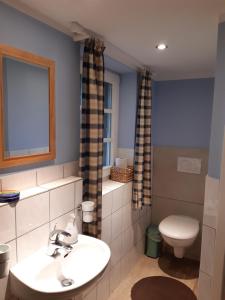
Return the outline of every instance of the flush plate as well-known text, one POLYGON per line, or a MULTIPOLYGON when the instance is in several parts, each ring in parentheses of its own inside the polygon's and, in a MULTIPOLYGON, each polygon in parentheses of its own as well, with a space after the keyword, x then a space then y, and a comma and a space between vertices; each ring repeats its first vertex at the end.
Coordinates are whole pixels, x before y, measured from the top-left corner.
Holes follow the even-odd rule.
POLYGON ((177 171, 180 172, 195 174, 200 174, 201 172, 201 159, 197 158, 183 157, 178 157, 177 162, 177 171))

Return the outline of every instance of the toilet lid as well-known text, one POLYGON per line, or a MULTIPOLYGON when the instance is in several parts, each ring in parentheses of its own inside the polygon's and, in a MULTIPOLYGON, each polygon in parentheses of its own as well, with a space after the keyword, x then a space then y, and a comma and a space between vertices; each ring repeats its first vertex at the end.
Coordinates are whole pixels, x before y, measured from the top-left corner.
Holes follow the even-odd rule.
POLYGON ((196 237, 199 231, 199 221, 193 218, 181 215, 172 215, 167 217, 162 221, 161 222, 159 226, 159 231, 164 235, 171 238, 178 239, 188 239, 196 237))

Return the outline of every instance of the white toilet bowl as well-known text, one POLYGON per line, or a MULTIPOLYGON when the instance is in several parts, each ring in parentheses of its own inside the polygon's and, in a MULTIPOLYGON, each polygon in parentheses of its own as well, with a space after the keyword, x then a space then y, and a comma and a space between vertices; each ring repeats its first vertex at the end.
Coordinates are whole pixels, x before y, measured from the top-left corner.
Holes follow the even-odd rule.
POLYGON ((183 258, 185 251, 186 248, 192 245, 196 238, 199 232, 199 221, 193 218, 181 215, 172 215, 167 217, 163 220, 161 222, 159 225, 159 230, 163 238, 169 245, 173 247, 174 251, 174 255, 178 258, 183 258))

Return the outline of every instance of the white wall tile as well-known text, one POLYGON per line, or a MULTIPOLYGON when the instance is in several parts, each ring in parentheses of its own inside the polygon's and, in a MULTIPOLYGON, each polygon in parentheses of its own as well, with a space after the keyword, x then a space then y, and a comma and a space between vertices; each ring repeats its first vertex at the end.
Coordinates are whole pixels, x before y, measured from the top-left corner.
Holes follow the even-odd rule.
POLYGON ((198 300, 212 300, 212 294, 211 277, 206 274, 202 272, 201 271, 199 275, 198 286, 198 300))
POLYGON ((214 258, 215 254, 215 239, 216 233, 215 229, 211 228, 207 226, 203 226, 202 239, 201 254, 201 258, 200 269, 204 272, 210 275, 213 275, 214 258))
POLYGON ((71 210, 71 211, 55 219, 50 222, 50 231, 54 230, 55 225, 56 227, 56 229, 60 229, 64 230, 65 229, 67 225, 69 220, 70 214, 74 214, 74 210, 71 210))
POLYGON ((149 224, 151 224, 152 216, 152 214, 151 207, 147 207, 146 222, 145 223, 147 227, 149 224))
POLYGON ((128 182, 124 187, 124 194, 122 204, 123 206, 132 201, 132 182, 128 182))
POLYGON ((112 243, 111 242, 111 226, 112 218, 110 214, 109 216, 102 220, 102 230, 101 239, 107 243, 108 244, 112 243))
POLYGON ((70 162, 63 164, 63 176, 64 178, 72 176, 75 176, 76 168, 75 170, 76 166, 75 161, 71 161, 73 162, 70 162))
POLYGON ((7 243, 10 247, 10 267, 13 267, 17 262, 17 257, 16 244, 16 240, 14 240, 12 241, 7 243))
POLYGON ((132 224, 132 212, 131 203, 130 203, 126 204, 126 205, 122 207, 122 230, 124 230, 131 226, 132 224))
POLYGON ((219 179, 214 178, 207 175, 206 177, 205 190, 204 210, 203 224, 216 229, 218 216, 218 209, 219 189, 219 179))
MULTIPOLYGON (((90 292, 91 294, 91 292, 95 287, 95 290, 97 286, 97 282, 101 280, 99 278, 95 283, 95 281, 93 282, 89 285, 88 286, 84 291, 83 290, 81 294, 79 294, 79 296, 81 295, 82 297, 82 299, 86 297, 86 294, 87 296, 90 292)), ((96 292, 97 294, 97 291, 96 292)))
POLYGON ((108 193, 104 195, 103 194, 102 201, 102 219, 103 219, 108 216, 112 213, 112 208, 113 194, 114 193, 110 192, 108 193))
POLYGON ((36 180, 36 170, 29 170, 31 171, 27 171, 15 173, 4 176, 1 177, 2 183, 2 190, 6 190, 15 189, 20 191, 21 190, 27 189, 33 187, 34 187, 37 185, 36 180))
POLYGON ((76 182, 75 185, 75 208, 77 208, 82 201, 83 199, 83 182, 84 181, 80 180, 76 182))
POLYGON ((24 259, 40 249, 41 248, 48 245, 49 231, 49 224, 46 224, 22 236, 17 239, 17 248, 18 262, 24 259))
POLYGON ((87 295, 82 298, 85 300, 96 300, 97 298, 97 289, 95 286, 91 291, 90 290, 88 294, 87 292, 87 295))
POLYGON ((144 235, 143 228, 141 224, 141 222, 137 222, 134 226, 134 244, 137 244, 142 238, 143 240, 144 235))
POLYGON ((5 206, 0 206, 0 243, 4 243, 11 240, 15 239, 16 235, 16 233, 15 228, 16 230, 15 223, 15 205, 12 206, 8 205, 3 205, 5 206))
POLYGON ((112 212, 114 212, 121 208, 123 203, 124 191, 124 186, 123 186, 113 191, 113 193, 112 208, 112 212))
POLYGON ((76 209, 75 211, 76 219, 76 225, 77 223, 79 233, 82 233, 82 212, 81 211, 76 209))
POLYGON ((49 194, 47 191, 46 193, 42 193, 36 196, 24 199, 24 200, 19 201, 16 207, 16 218, 17 232, 17 236, 20 236, 44 224, 45 223, 49 222, 49 194))
POLYGON ((119 285, 121 281, 121 265, 119 261, 111 270, 110 273, 110 293, 112 293, 119 285))
POLYGON ((75 176, 79 176, 79 160, 76 160, 75 163, 75 176))
POLYGON ((122 256, 126 255, 133 246, 134 244, 134 231, 132 227, 130 226, 129 228, 122 232, 122 241, 121 256, 122 256))
POLYGON ((74 209, 74 197, 75 193, 74 188, 74 183, 73 183, 55 189, 50 191, 50 220, 52 220, 74 209))
POLYGON ((80 295, 76 295, 72 300, 83 300, 84 298, 82 294, 78 294, 80 295))
POLYGON ((55 166, 50 166, 37 169, 37 184, 40 185, 54 181, 55 181, 59 179, 63 178, 63 165, 53 165, 55 166))
POLYGON ((97 300, 107 300, 110 294, 110 287, 109 274, 105 274, 104 276, 97 285, 97 300))
POLYGON ((118 263, 121 257, 122 243, 122 235, 119 235, 117 238, 112 241, 111 246, 111 265, 114 266, 118 263))
POLYGON ((139 241, 136 246, 137 251, 139 255, 143 255, 145 250, 145 239, 143 239, 139 241))
POLYGON ((120 233, 121 235, 122 229, 122 209, 119 209, 119 210, 113 213, 112 216, 112 240, 114 240, 120 233))
POLYGON ((136 223, 138 220, 140 216, 140 212, 143 211, 144 211, 143 218, 145 218, 146 212, 145 206, 142 210, 138 209, 132 208, 132 224, 136 223))

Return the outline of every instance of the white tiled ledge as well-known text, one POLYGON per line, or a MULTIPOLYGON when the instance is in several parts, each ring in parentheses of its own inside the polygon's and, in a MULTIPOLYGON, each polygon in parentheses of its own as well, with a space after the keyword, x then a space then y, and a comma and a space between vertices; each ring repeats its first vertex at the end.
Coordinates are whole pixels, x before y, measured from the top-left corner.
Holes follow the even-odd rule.
MULTIPOLYGON (((59 179, 55 181, 51 182, 38 186, 26 189, 20 191, 20 200, 21 200, 41 194, 57 188, 82 180, 82 178, 73 176, 70 176, 70 177, 59 179)), ((9 203, 1 203, 0 206, 9 205, 9 203)))
POLYGON ((20 193, 20 200, 46 192, 60 187, 68 184, 76 182, 82 180, 82 178, 73 176, 71 176, 69 177, 60 179, 35 187, 23 190, 20 193))
POLYGON ((102 195, 106 195, 108 193, 112 192, 112 191, 117 189, 125 185, 126 185, 126 183, 122 183, 111 180, 107 180, 103 182, 102 187, 102 195))
POLYGON ((41 187, 36 186, 36 187, 31 188, 20 191, 20 200, 26 199, 27 198, 32 197, 39 194, 46 192, 46 189, 45 189, 41 187))
POLYGON ((43 188, 48 191, 49 190, 55 189, 62 186, 78 181, 82 180, 82 178, 80 177, 71 176, 69 177, 60 179, 55 181, 40 185, 41 188, 43 188))

